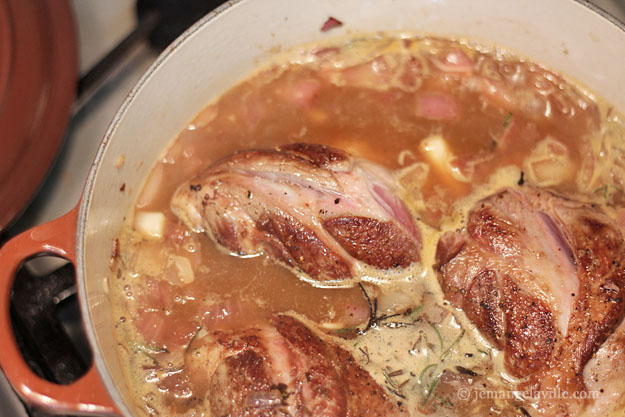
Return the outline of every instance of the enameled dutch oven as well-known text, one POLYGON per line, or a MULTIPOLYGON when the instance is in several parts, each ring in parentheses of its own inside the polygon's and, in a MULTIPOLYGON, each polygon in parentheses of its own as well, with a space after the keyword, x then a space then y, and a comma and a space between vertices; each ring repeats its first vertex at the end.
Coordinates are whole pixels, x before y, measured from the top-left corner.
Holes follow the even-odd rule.
POLYGON ((248 74, 273 51, 348 33, 407 30, 470 39, 504 46, 579 80, 625 113, 625 30, 617 21, 582 2, 571 0, 479 0, 326 0, 304 1, 282 0, 244 0, 230 2, 198 22, 165 51, 134 88, 115 117, 102 143, 87 180, 83 196, 76 208, 60 219, 37 227, 18 236, 6 244, 0 253, 0 364, 18 393, 28 402, 59 412, 132 416, 132 403, 116 353, 109 296, 106 288, 112 244, 153 163, 167 144, 207 103, 248 74), (75 264, 83 320, 94 357, 94 364, 85 376, 69 386, 60 386, 44 381, 33 374, 19 354, 11 329, 9 313, 9 297, 16 269, 26 259, 41 253, 55 254, 68 259, 75 264), (345 24, 326 33, 319 30, 330 15, 345 24))

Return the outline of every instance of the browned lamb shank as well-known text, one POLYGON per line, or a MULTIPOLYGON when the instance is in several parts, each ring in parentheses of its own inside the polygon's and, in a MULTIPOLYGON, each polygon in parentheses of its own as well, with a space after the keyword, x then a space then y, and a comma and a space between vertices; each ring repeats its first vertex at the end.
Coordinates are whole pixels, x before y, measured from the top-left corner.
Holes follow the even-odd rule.
POLYGON ((393 178, 386 169, 370 162, 353 157, 341 150, 315 144, 294 144, 266 150, 255 150, 236 153, 215 163, 193 180, 180 186, 172 199, 172 211, 190 228, 208 233, 215 241, 233 253, 244 256, 266 253, 316 283, 347 283, 349 279, 357 280, 365 275, 396 268, 404 268, 419 260, 420 235, 407 208, 397 195, 393 178))
MULTIPOLYGON (((533 392, 561 390, 571 396, 587 389, 583 377, 584 367, 623 319, 625 308, 625 243, 616 223, 598 207, 566 200, 547 192, 525 187, 521 189, 506 189, 484 199, 470 210, 465 231, 449 232, 438 241, 435 266, 445 297, 462 310, 492 344, 505 352, 505 365, 510 373, 524 380, 522 389, 533 392)), ((559 398, 538 400, 536 407, 541 414, 561 417, 575 415, 584 405, 584 400, 559 398)))
POLYGON ((296 318, 286 315, 275 315, 270 324, 233 332, 214 331, 192 343, 186 355, 185 362, 195 392, 208 403, 209 415, 236 417, 240 416, 343 417, 371 416, 390 417, 407 415, 403 404, 392 400, 382 387, 378 385, 366 371, 358 365, 350 353, 328 340, 324 340, 315 332, 296 318))

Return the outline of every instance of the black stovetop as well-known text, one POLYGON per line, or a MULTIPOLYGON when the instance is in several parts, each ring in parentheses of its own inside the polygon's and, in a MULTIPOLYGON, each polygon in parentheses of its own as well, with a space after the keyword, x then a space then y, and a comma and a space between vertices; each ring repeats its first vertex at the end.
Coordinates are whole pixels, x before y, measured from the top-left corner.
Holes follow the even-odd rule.
MULTIPOLYGON (((91 364, 92 356, 82 325, 76 292, 76 287, 73 265, 68 264, 46 276, 40 277, 31 274, 28 268, 22 268, 17 275, 13 289, 10 308, 15 337, 26 361, 34 372, 44 379, 60 384, 69 384, 84 374, 91 364)), ((30 415, 34 417, 46 417, 51 415, 41 410, 29 409, 30 415)))

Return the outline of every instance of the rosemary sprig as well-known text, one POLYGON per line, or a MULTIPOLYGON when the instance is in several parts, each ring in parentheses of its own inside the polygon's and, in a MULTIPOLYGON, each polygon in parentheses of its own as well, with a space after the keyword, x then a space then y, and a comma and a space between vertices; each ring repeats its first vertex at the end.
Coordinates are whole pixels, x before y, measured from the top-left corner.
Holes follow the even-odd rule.
POLYGON ((391 377, 385 369, 383 372, 383 376, 384 375, 386 381, 392 388, 396 389, 398 388, 394 382, 392 381, 391 377))
POLYGON ((147 345, 135 343, 133 343, 133 348, 140 351, 150 354, 158 354, 169 353, 169 351, 164 347, 162 347, 154 345, 147 345))
POLYGON ((386 388, 392 393, 397 396, 403 399, 405 399, 406 398, 401 391, 401 388, 398 386, 396 384, 391 378, 390 374, 385 371, 384 369, 383 374, 388 385, 390 386, 386 388))
POLYGON ((440 379, 440 377, 435 378, 428 389, 428 392, 424 399, 422 403, 422 405, 425 405, 426 404, 437 385, 440 379))
POLYGON ((202 329, 202 328, 200 325, 197 329, 197 330, 189 341, 186 347, 185 348, 185 353, 188 352, 189 349, 196 338, 202 329))
POLYGON ((421 304, 418 306, 412 311, 408 315, 410 319, 414 321, 418 318, 419 314, 425 305, 421 304))
POLYGON ((370 357, 368 351, 368 349, 364 349, 361 347, 359 347, 359 349, 363 354, 366 358, 367 359, 367 363, 365 364, 369 364, 370 362, 370 357))
POLYGON ((443 351, 444 345, 443 339, 441 334, 440 332, 433 323, 429 322, 428 323, 430 326, 436 333, 440 343, 441 352, 443 351))
POLYGON ((478 353, 479 352, 486 356, 491 357, 492 357, 491 353, 490 351, 486 351, 481 349, 478 349, 478 353))
POLYGON ((611 188, 615 190, 616 191, 622 191, 624 190, 620 187, 613 185, 604 184, 593 191, 593 195, 601 191, 603 192, 603 196, 606 201, 608 198, 609 189, 611 188))
POLYGON ((463 329, 460 334, 454 341, 441 355, 441 359, 443 360, 450 354, 451 354, 453 348, 458 344, 465 334, 465 330, 463 329))
POLYGON ((153 363, 155 365, 159 365, 159 361, 151 354, 145 351, 138 349, 135 352, 142 354, 149 358, 153 363))
POLYGON ((156 366, 159 362, 154 355, 166 353, 170 353, 166 348, 152 345, 145 345, 137 343, 132 343, 133 350, 137 353, 140 353, 148 357, 156 366))
POLYGON ((438 364, 429 364, 422 370, 419 376, 418 381, 419 385, 422 385, 423 379, 429 369, 434 368, 438 366, 438 364))
POLYGON ((375 322, 375 318, 377 314, 377 297, 373 303, 362 283, 358 283, 359 287, 367 303, 369 310, 369 320, 364 330, 360 330, 360 334, 364 334, 371 328, 372 328, 375 322))
MULTIPOLYGON (((402 315, 398 313, 394 314, 384 314, 378 317, 378 302, 377 298, 371 299, 363 285, 359 283, 359 287, 361 290, 369 308, 369 318, 368 322, 366 326, 363 330, 359 330, 358 333, 362 335, 372 328, 378 327, 383 321, 393 318, 401 316, 402 315)), ((394 328, 399 327, 403 327, 409 324, 400 324, 400 322, 396 322, 389 326, 394 328)))
POLYGON ((508 112, 505 117, 503 123, 503 127, 507 127, 510 123, 512 119, 513 115, 513 113, 512 112, 508 112))

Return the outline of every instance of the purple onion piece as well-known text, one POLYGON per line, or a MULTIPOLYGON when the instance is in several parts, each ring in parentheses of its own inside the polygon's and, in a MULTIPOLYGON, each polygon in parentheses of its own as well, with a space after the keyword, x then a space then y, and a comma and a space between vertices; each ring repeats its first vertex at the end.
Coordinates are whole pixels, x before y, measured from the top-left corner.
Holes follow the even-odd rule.
POLYGON ((543 221, 547 227, 558 246, 561 248, 569 261, 571 265, 575 265, 575 260, 573 252, 568 242, 565 237, 562 233, 560 229, 548 214, 539 211, 538 214, 543 221))

